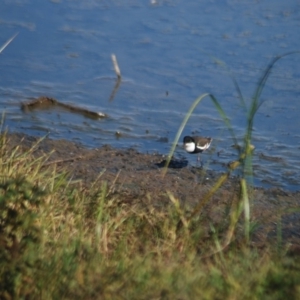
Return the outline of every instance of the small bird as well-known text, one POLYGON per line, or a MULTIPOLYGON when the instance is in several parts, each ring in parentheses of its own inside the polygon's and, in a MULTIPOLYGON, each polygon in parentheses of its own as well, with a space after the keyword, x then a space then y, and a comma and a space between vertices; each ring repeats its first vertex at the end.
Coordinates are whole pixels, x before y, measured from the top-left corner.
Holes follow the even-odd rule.
POLYGON ((184 145, 184 149, 189 153, 193 154, 198 153, 198 159, 196 160, 200 161, 200 153, 201 153, 209 148, 213 139, 209 137, 188 136, 185 136, 183 140, 184 145))

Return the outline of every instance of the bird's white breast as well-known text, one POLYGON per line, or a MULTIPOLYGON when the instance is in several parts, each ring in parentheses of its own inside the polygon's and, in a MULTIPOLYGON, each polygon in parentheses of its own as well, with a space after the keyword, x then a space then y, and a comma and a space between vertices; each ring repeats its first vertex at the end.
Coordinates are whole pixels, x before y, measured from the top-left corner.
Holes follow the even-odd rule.
POLYGON ((191 142, 190 143, 186 143, 185 142, 184 147, 187 152, 194 152, 195 148, 195 143, 191 142))

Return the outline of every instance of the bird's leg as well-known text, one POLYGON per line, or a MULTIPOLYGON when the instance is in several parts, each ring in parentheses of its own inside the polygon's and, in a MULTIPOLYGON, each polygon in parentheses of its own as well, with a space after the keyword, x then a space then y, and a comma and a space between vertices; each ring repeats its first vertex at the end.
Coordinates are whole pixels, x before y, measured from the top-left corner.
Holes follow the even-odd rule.
POLYGON ((200 162, 200 167, 202 167, 202 161, 200 156, 200 152, 197 157, 197 163, 198 165, 200 162))

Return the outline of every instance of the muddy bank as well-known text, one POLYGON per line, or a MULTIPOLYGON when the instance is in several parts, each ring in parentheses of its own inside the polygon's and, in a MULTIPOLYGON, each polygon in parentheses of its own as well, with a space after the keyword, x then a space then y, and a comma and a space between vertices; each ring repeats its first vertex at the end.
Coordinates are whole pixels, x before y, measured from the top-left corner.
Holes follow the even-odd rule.
MULTIPOLYGON (((55 165, 58 171, 67 170, 71 180, 79 180, 86 188, 98 178, 97 185, 107 181, 111 194, 118 194, 122 200, 127 202, 140 201, 160 208, 171 201, 165 191, 170 191, 185 206, 193 207, 211 187, 220 175, 209 171, 189 166, 187 160, 175 161, 171 164, 166 176, 162 177, 162 168, 166 157, 156 154, 142 154, 133 149, 115 149, 107 145, 94 149, 88 149, 79 144, 64 140, 53 140, 46 138, 36 145, 34 152, 35 156, 52 153, 44 165, 55 165)), ((277 236, 277 225, 281 218, 282 235, 285 243, 290 245, 290 249, 296 253, 300 252, 300 193, 284 191, 277 188, 272 189, 254 189, 251 210, 252 221, 256 223, 253 241, 257 244, 263 243, 270 239, 274 240, 277 236)), ((237 178, 231 178, 212 198, 201 213, 202 217, 207 222, 221 227, 228 222, 232 205, 236 201, 239 187, 237 178)), ((39 139, 35 137, 16 133, 8 135, 8 143, 11 148, 19 146, 22 151, 30 149, 39 139)))

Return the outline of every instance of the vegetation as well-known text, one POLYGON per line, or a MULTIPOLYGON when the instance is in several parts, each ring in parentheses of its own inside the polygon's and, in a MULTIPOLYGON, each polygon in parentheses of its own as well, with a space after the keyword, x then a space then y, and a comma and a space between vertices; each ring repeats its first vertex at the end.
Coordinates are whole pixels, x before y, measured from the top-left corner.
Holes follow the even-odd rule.
POLYGON ((170 204, 164 207, 156 208, 144 199, 132 203, 122 200, 122 195, 116 195, 112 193, 113 188, 105 183, 92 185, 89 190, 67 180, 65 174, 57 174, 54 166, 42 167, 46 157, 32 158, 33 147, 23 154, 18 148, 12 150, 7 147, 6 136, 1 136, 0 181, 0 239, 1 243, 0 288, 0 299, 182 299, 295 299, 300 297, 300 256, 288 256, 285 251, 278 252, 276 245, 265 244, 262 249, 256 249, 245 242, 243 235, 236 233, 229 246, 222 250, 221 242, 230 227, 230 221, 224 220, 223 227, 218 228, 211 224, 208 237, 204 230, 205 214, 195 217, 187 223, 188 212, 169 192, 170 204), (178 228, 181 221, 185 226, 178 228))
POLYGON ((129 203, 125 197, 111 193, 112 187, 100 181, 87 189, 79 184, 68 181, 66 174, 57 174, 54 165, 42 166, 47 157, 32 158, 33 147, 25 153, 17 149, 10 149, 6 142, 6 135, 1 135, 0 176, 0 257, 0 295, 1 299, 255 299, 259 298, 270 299, 296 299, 300 294, 300 261, 298 256, 288 256, 284 247, 282 252, 276 244, 265 244, 260 250, 250 245, 238 231, 232 230, 226 219, 220 228, 211 223, 208 237, 203 227, 205 217, 198 216, 188 219, 189 212, 169 192, 170 204, 160 208, 156 208, 143 200, 129 203), (221 246, 223 241, 227 239, 229 231, 231 243, 226 247, 221 246))
MULTIPOLYGON (((252 228, 250 211, 249 176, 251 179, 251 135, 255 113, 261 104, 259 97, 273 65, 280 58, 276 58, 267 68, 255 92, 249 110, 238 88, 240 99, 247 112, 247 127, 243 146, 236 161, 229 166, 228 173, 223 175, 195 208, 191 211, 181 206, 179 201, 169 192, 170 204, 163 207, 158 208, 143 200, 128 203, 124 195, 112 193, 113 187, 100 180, 87 188, 69 180, 66 174, 57 172, 54 165, 45 165, 46 156, 35 158, 32 154, 36 145, 25 152, 18 148, 12 149, 8 147, 5 134, 1 135, 0 148, 0 299, 284 299, 300 299, 300 260, 298 255, 288 255, 281 243, 279 227, 277 240, 258 249, 251 245, 251 232, 252 228), (227 179, 230 172, 239 168, 241 172, 240 192, 228 218, 223 225, 209 224, 210 228, 204 228, 203 218, 200 213, 203 206, 227 179)), ((183 128, 193 110, 206 95, 202 95, 195 101, 178 132, 176 144, 183 128)), ((209 95, 226 123, 234 138, 228 119, 213 95, 209 95)))

